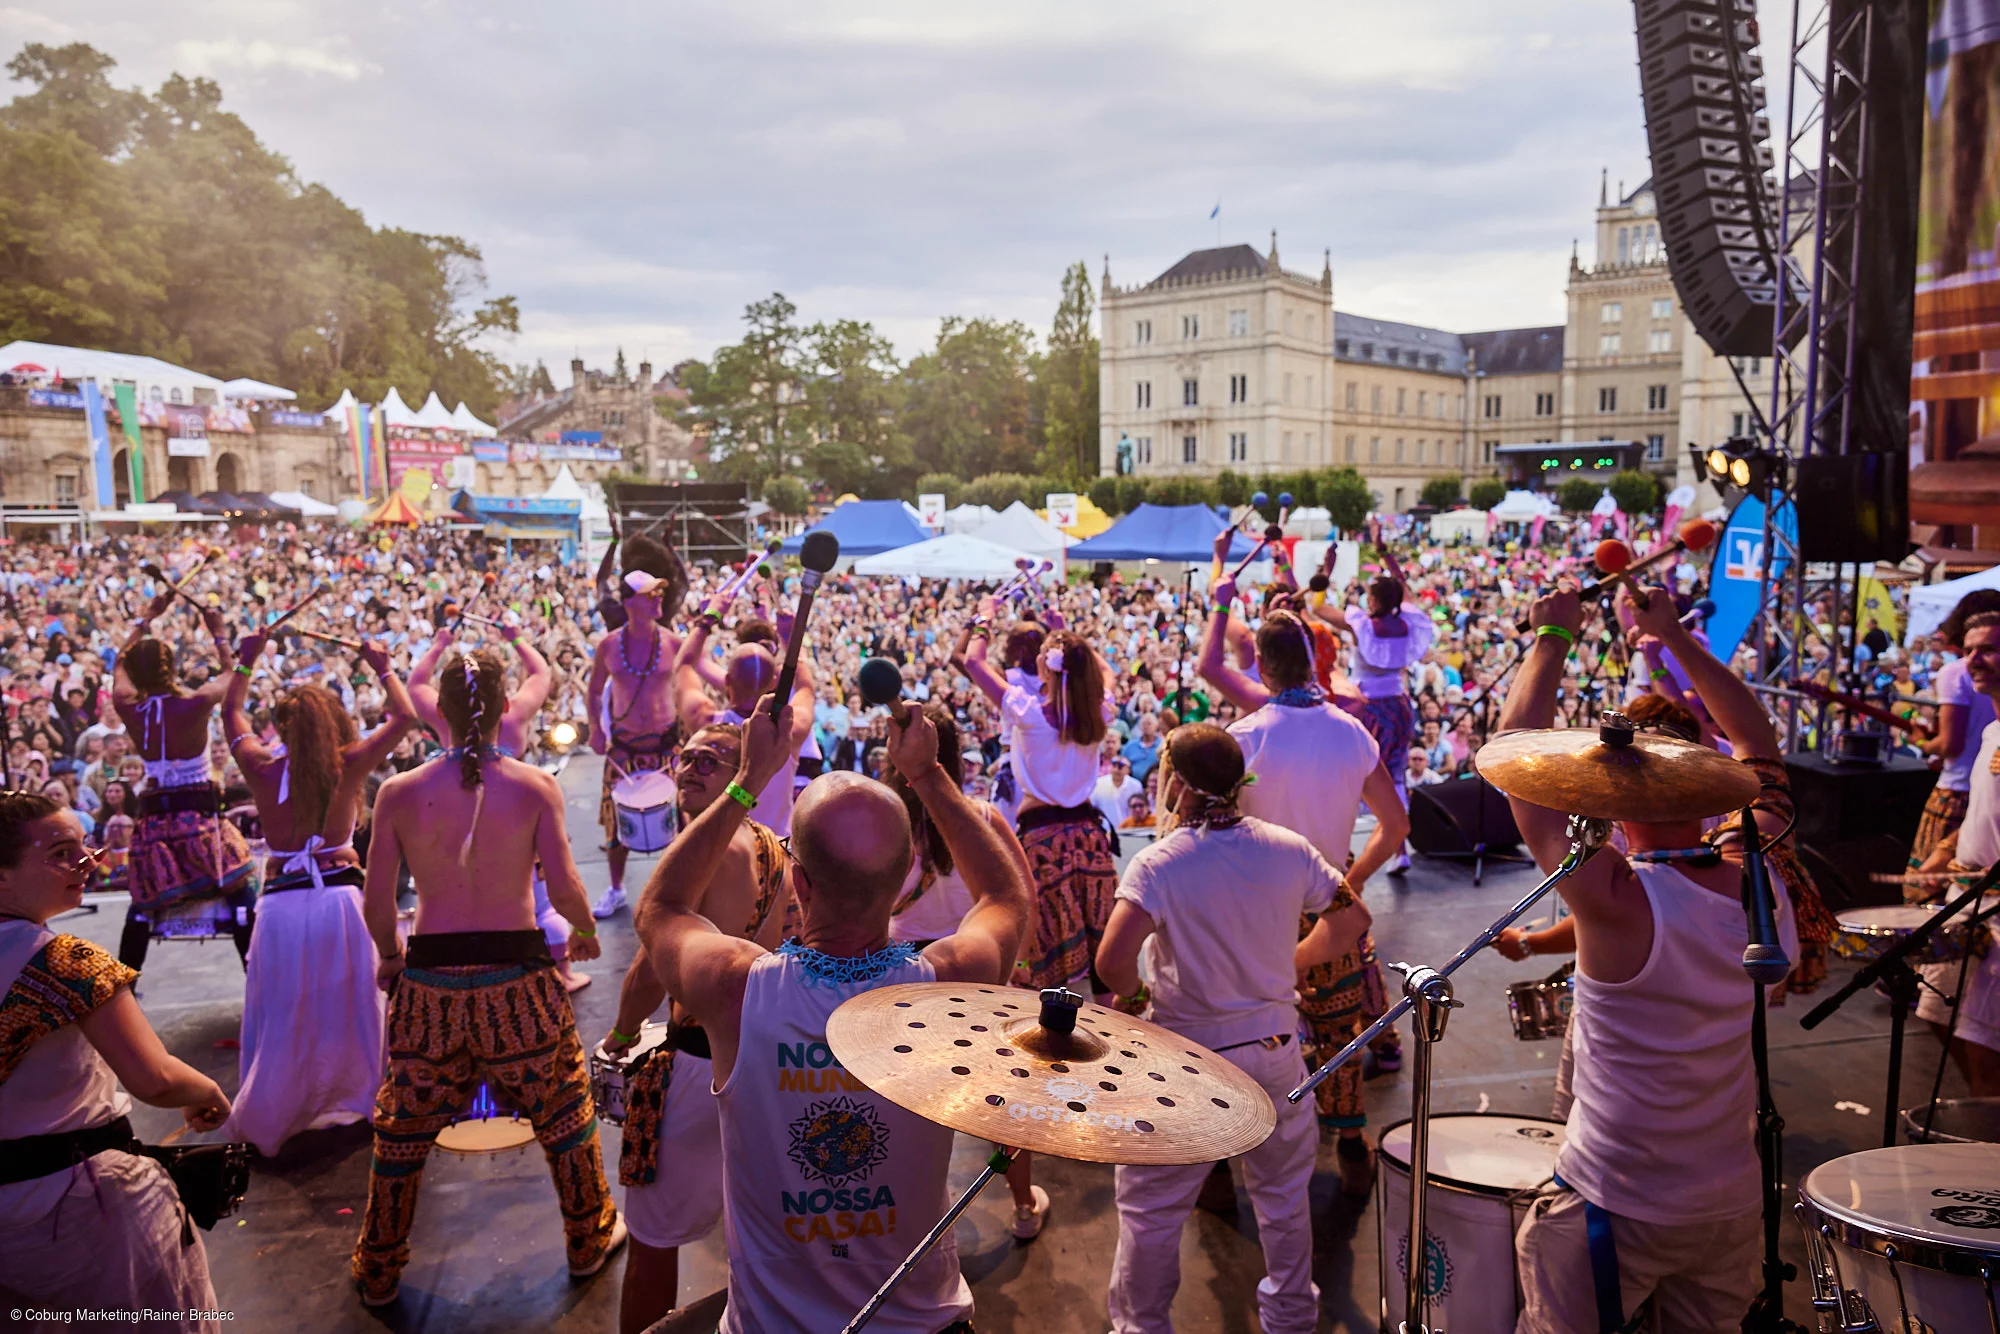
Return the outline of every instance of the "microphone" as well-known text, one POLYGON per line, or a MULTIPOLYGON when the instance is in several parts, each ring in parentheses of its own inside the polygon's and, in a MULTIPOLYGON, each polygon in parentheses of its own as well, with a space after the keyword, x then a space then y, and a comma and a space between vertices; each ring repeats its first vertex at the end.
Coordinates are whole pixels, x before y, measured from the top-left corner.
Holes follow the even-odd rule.
POLYGON ((871 706, 886 706, 900 720, 906 708, 901 699, 903 684, 900 671, 893 661, 882 657, 871 657, 861 664, 857 677, 859 692, 864 702, 871 706))
POLYGON ((1679 620, 1683 626, 1691 627, 1697 623, 1712 618, 1716 611, 1716 605, 1712 599, 1704 598, 1695 603, 1679 620))
POLYGON ((1741 821, 1744 844, 1744 874, 1743 879, 1749 938, 1742 960, 1745 973, 1760 987, 1781 983, 1789 973, 1791 965, 1781 946, 1774 918, 1773 899, 1767 868, 1760 844, 1760 836, 1753 810, 1745 810, 1741 821))
POLYGON ((800 558, 803 569, 799 604, 795 612, 789 640, 773 699, 771 716, 775 722, 789 700, 816 590, 825 575, 838 560, 840 549, 838 538, 830 532, 820 530, 806 534, 801 545, 800 558))

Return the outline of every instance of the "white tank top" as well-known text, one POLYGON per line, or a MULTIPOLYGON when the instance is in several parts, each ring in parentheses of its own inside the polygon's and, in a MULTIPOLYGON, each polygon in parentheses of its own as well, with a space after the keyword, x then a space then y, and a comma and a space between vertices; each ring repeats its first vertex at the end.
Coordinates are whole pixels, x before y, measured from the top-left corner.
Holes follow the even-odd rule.
MULTIPOLYGON (((1754 992, 1740 961, 1749 937, 1745 911, 1738 898, 1707 890, 1670 865, 1640 863, 1632 865, 1652 908, 1654 946, 1638 975, 1613 985, 1575 973, 1573 1105, 1556 1171, 1586 1199, 1611 1212, 1642 1221, 1672 1223, 1717 1221, 1753 1212, 1759 1207, 1759 1163, 1754 1140, 1755 1087, 1749 1036, 1754 992)), ((1787 892, 1773 873, 1780 941, 1789 958, 1798 958, 1795 922, 1787 892)))
MULTIPOLYGON (((854 1316, 949 1207, 947 1176, 954 1133, 874 1095, 836 1063, 825 1041, 827 1019, 843 1001, 881 986, 936 980, 932 965, 915 953, 872 980, 841 984, 815 979, 797 954, 777 953, 756 960, 746 980, 737 1059, 727 1082, 717 1090, 724 1156, 725 1230, 731 1276, 722 1334, 839 1330, 854 1316)), ((971 1313, 971 1292, 962 1277, 954 1239, 947 1233, 870 1324, 882 1334, 934 1334, 971 1313)))
MULTIPOLYGON (((973 905, 972 894, 955 864, 950 874, 938 876, 917 900, 902 912, 891 917, 888 930, 892 939, 927 943, 954 934, 973 905)), ((899 900, 917 888, 922 872, 921 859, 914 860, 899 892, 899 900)))

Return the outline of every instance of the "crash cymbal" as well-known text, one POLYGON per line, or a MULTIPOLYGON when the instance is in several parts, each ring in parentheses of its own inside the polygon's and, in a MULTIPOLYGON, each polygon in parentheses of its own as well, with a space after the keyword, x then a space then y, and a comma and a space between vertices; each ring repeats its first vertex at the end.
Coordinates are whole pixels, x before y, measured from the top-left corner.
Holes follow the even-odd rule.
POLYGON ((1076 1160, 1115 1163, 1186 1164, 1218 1161, 1262 1144, 1275 1126, 1275 1107, 1263 1089, 1228 1060, 1159 1026, 1088 1003, 1039 1005, 1036 993, 1014 987, 920 982, 865 991, 839 1007, 828 1020, 827 1043, 846 1070, 880 1096, 923 1117, 1002 1145, 1076 1160), (1074 1020, 1074 1032, 1058 1031, 1066 1013, 1074 1020))
POLYGON ((1656 734, 1633 734, 1620 715, 1607 713, 1600 728, 1529 730, 1504 734, 1482 747, 1475 758, 1478 774, 1504 793, 1549 810, 1612 821, 1669 822, 1720 815, 1748 807, 1760 792, 1760 781, 1749 767, 1706 746, 1656 734))

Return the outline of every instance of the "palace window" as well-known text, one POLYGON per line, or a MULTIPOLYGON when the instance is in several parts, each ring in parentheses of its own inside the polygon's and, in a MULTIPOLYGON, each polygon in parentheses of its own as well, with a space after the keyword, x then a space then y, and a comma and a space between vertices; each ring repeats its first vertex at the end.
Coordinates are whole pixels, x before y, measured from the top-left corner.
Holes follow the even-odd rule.
POLYGON ((1247 403, 1249 399, 1247 374, 1238 374, 1229 376, 1229 402, 1234 403, 1247 403))
POLYGON ((1673 349, 1673 336, 1671 328, 1657 328, 1650 331, 1648 335, 1648 351, 1655 354, 1670 353, 1673 349))
POLYGON ((1151 464, 1153 460, 1152 440, 1151 436, 1141 436, 1135 442, 1135 462, 1143 464, 1151 464))
POLYGON ((1612 332, 1600 334, 1599 355, 1606 357, 1619 355, 1622 349, 1622 337, 1620 333, 1612 332))
POLYGON ((1152 343, 1152 323, 1149 319, 1134 322, 1134 344, 1142 346, 1152 343))
POLYGON ((1659 412, 1668 410, 1669 402, 1669 393, 1667 384, 1647 386, 1647 411, 1652 412, 1659 412))
POLYGON ((1601 304, 1600 313, 1600 323, 1607 324, 1614 324, 1622 322, 1622 302, 1607 302, 1601 304))
POLYGON ((1152 406, 1151 382, 1142 381, 1136 384, 1136 399, 1135 406, 1139 409, 1146 409, 1152 406))
POLYGON ((1657 298, 1651 302, 1651 317, 1655 320, 1661 320, 1670 319, 1673 314, 1673 303, 1671 298, 1657 298))
POLYGON ((1249 333, 1249 319, 1247 309, 1239 309, 1228 312, 1228 332, 1230 337, 1246 337, 1249 333))
POLYGON ((1183 464, 1191 464, 1198 462, 1198 438, 1192 434, 1183 437, 1182 445, 1183 449, 1183 464))
POLYGON ((1230 462, 1240 462, 1247 461, 1247 447, 1248 437, 1247 433, 1229 433, 1228 440, 1229 458, 1230 462))
POLYGON ((1617 411, 1617 391, 1615 387, 1604 387, 1599 389, 1598 396, 1598 409, 1600 413, 1608 413, 1617 411))
POLYGON ((1198 390, 1198 379, 1183 379, 1183 406, 1198 406, 1199 401, 1198 390))
POLYGON ((1656 463, 1663 462, 1665 457, 1665 436, 1660 434, 1652 434, 1647 436, 1646 441, 1645 460, 1650 463, 1656 463))
POLYGON ((1487 418, 1499 418, 1502 414, 1502 395, 1486 395, 1483 400, 1483 415, 1487 418))
POLYGON ((1556 397, 1555 393, 1537 393, 1535 401, 1535 415, 1541 417, 1554 415, 1556 397))
POLYGON ((1353 463, 1356 459, 1356 435, 1349 434, 1344 437, 1344 462, 1353 463))
POLYGON ((1345 406, 1349 411, 1358 410, 1358 384, 1352 381, 1348 381, 1345 388, 1345 406))
POLYGON ((1182 336, 1184 340, 1194 340, 1199 338, 1200 316, 1191 314, 1182 316, 1182 336))

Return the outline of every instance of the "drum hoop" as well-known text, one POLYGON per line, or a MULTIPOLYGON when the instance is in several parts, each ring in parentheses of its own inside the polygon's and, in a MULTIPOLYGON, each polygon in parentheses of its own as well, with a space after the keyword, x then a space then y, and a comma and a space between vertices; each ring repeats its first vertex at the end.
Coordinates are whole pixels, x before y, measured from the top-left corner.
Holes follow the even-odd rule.
POLYGON ((2000 1247, 1985 1251, 1958 1243, 1946 1243, 1910 1235, 1890 1224, 1853 1217, 1835 1206, 1817 1201, 1800 1189, 1800 1202, 1815 1221, 1807 1226, 1810 1233, 1818 1237, 1822 1226, 1831 1230, 1834 1239, 1852 1249, 1888 1260, 1887 1250, 1893 1246, 1895 1253, 1892 1262, 1989 1282, 2000 1273, 2000 1247))
MULTIPOLYGON (((1512 1203, 1539 1193, 1553 1181, 1553 1168, 1549 1177, 1537 1184, 1518 1188, 1484 1185, 1440 1175, 1433 1166, 1427 1173, 1431 1188, 1512 1203)), ((1390 1152, 1377 1148, 1383 1163, 1399 1171, 1407 1178, 1414 1178, 1410 1164, 1396 1159, 1390 1152)), ((1550 1118, 1505 1113, 1511 1119, 1551 1126, 1563 1126, 1567 1123, 1550 1118)), ((1410 1117, 1385 1125, 1378 1140, 1378 1145, 1386 1142, 1390 1134, 1410 1123, 1410 1117)), ((1431 1117, 1432 1121, 1446 1118, 1461 1119, 1491 1115, 1483 1113, 1448 1113, 1431 1117)))

